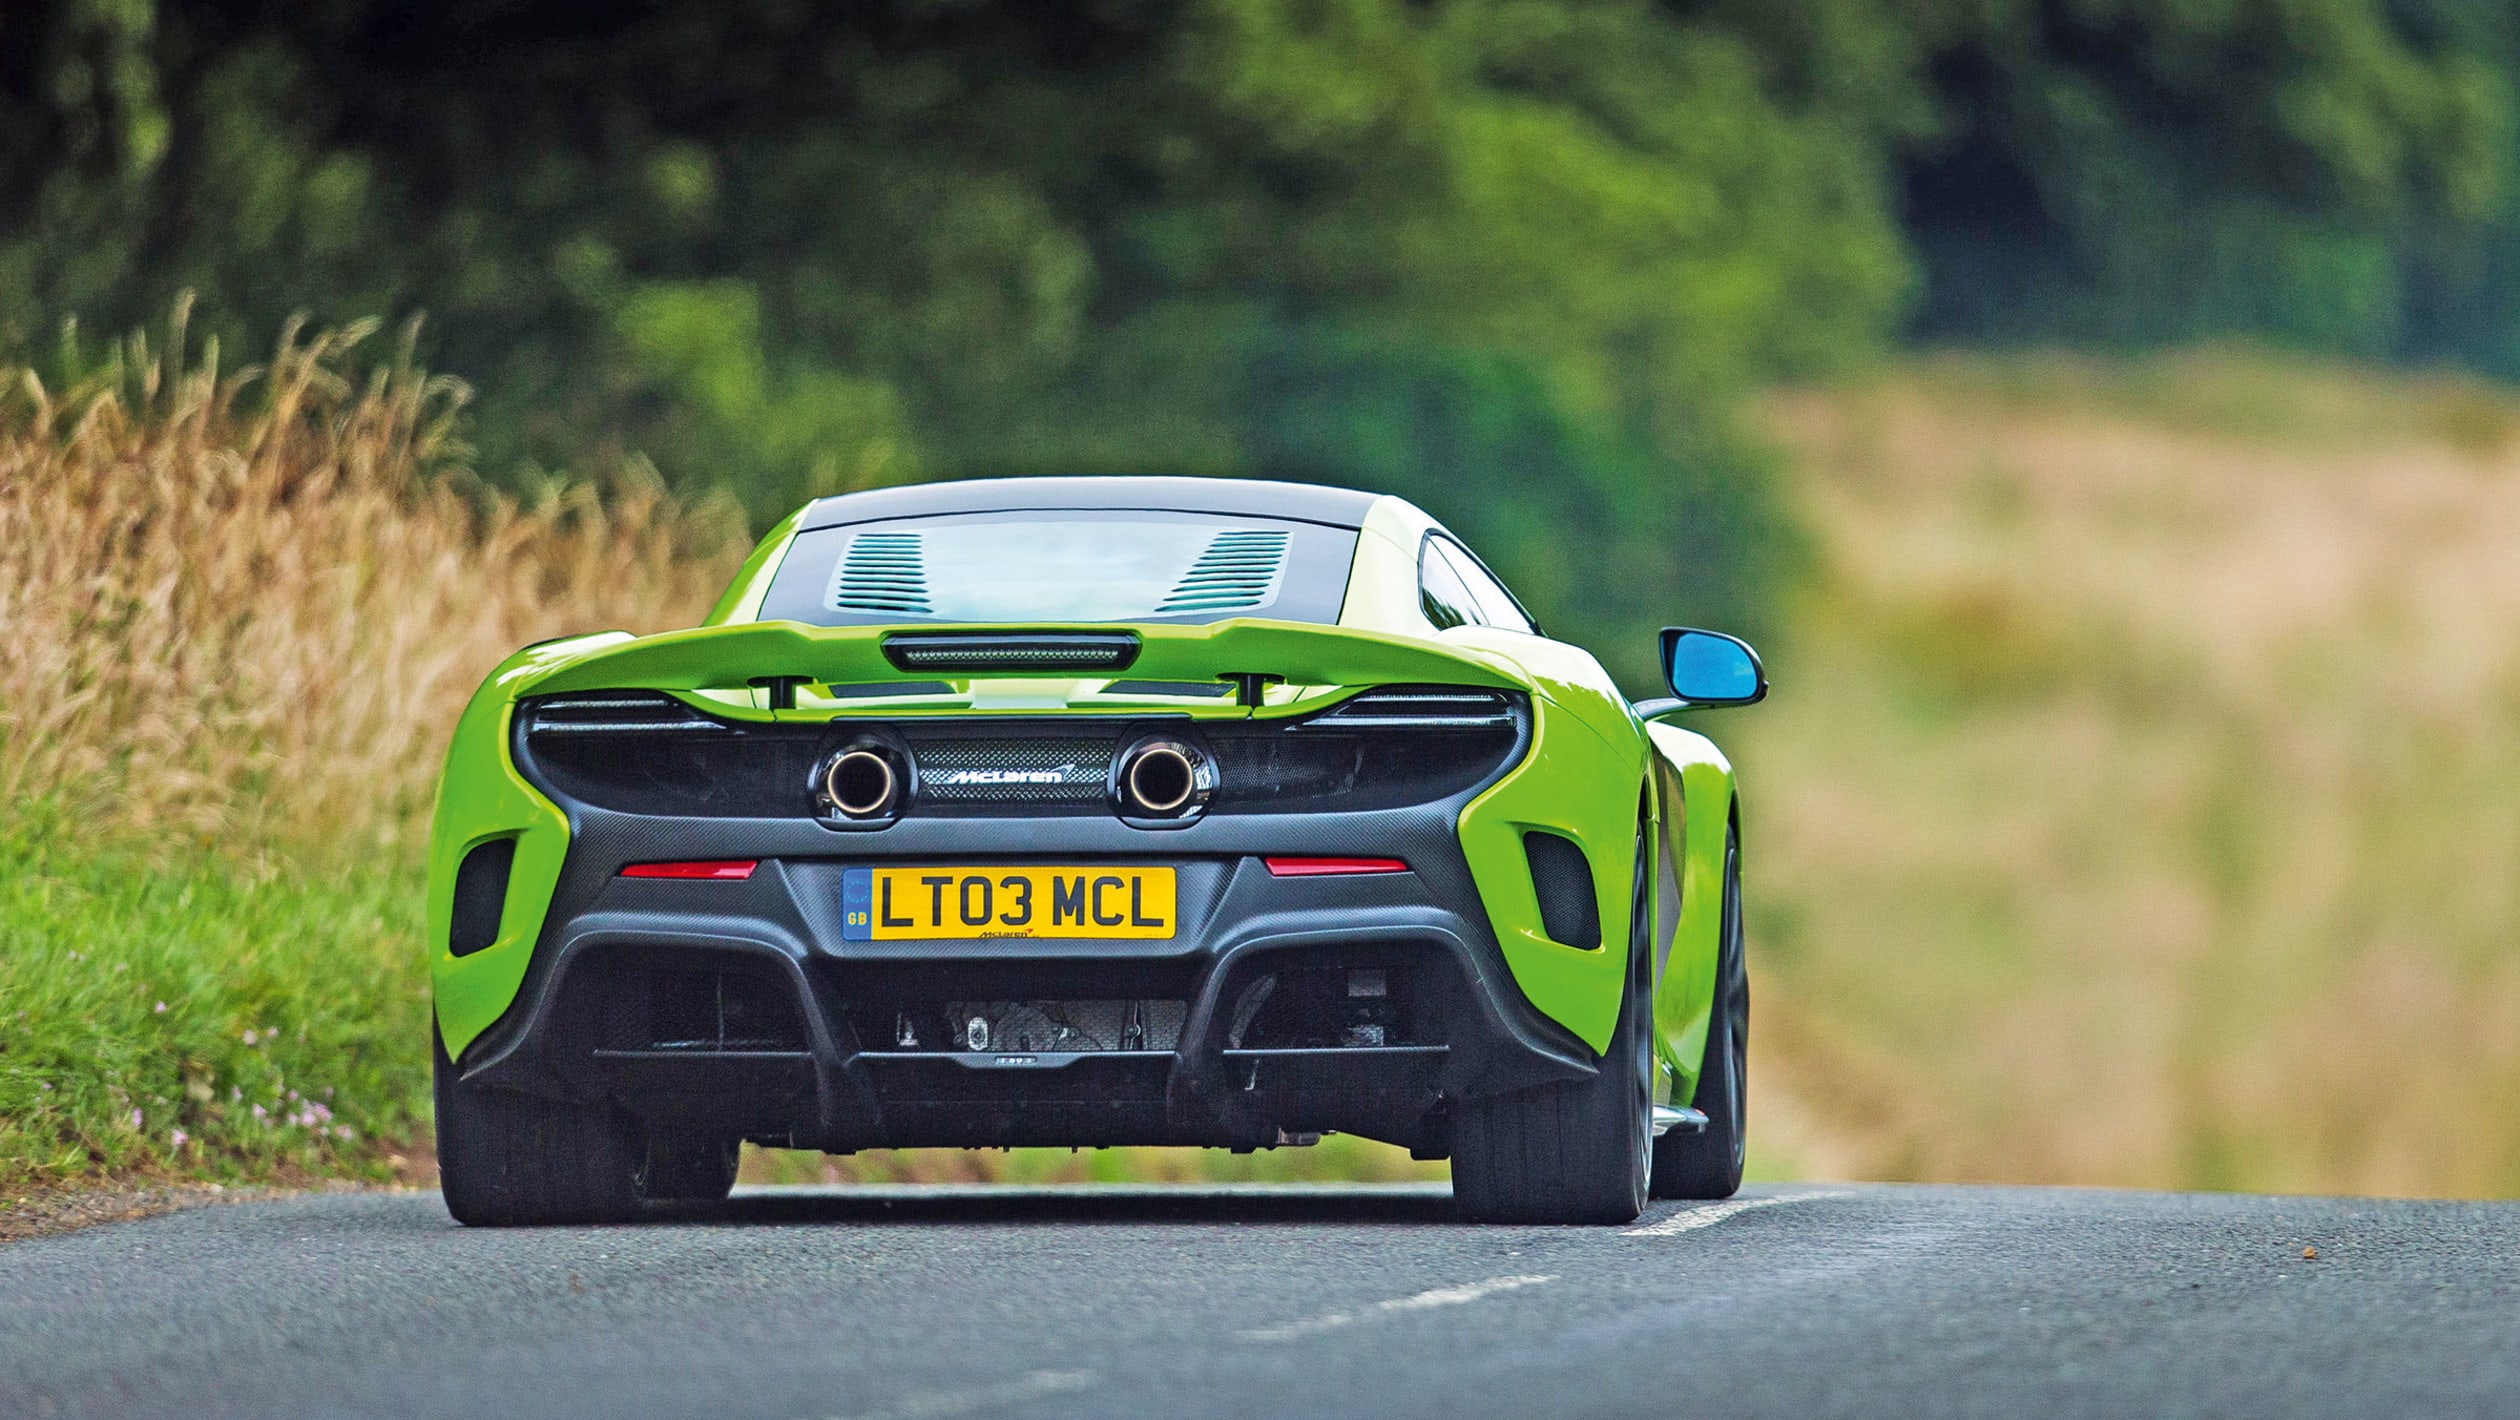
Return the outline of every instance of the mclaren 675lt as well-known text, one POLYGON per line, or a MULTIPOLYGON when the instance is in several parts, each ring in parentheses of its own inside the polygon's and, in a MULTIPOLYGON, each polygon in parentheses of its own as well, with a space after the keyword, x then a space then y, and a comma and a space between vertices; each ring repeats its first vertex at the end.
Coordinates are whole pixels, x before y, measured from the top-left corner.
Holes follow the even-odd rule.
POLYGON ((576 636, 523 649, 491 674, 456 726, 435 809, 429 880, 440 1171, 452 1214, 475 1225, 624 1219, 651 1203, 724 1197, 743 1142, 835 1152, 899 1146, 1290 1146, 1341 1130, 1450 1160, 1457 1208, 1470 1220, 1621 1223, 1655 1197, 1725 1197, 1743 1168, 1746 1019, 1734 774, 1715 744, 1670 722, 1690 708, 1754 703, 1767 689, 1755 655, 1731 636, 1676 627, 1661 636, 1668 697, 1631 704, 1590 653, 1552 638, 1464 544, 1403 499, 1301 484, 1195 478, 1029 478, 902 487, 817 500, 773 529, 699 628, 576 636))

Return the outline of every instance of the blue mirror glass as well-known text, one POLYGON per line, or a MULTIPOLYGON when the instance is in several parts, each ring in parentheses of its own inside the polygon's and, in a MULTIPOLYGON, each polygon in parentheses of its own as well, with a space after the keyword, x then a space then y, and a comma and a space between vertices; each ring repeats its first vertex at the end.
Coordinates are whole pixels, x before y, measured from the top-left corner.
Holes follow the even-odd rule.
POLYGON ((1733 637, 1703 630, 1675 628, 1664 633, 1664 657, 1668 683, 1674 695, 1694 705, 1744 705, 1763 697, 1766 688, 1758 657, 1747 644, 1733 637))

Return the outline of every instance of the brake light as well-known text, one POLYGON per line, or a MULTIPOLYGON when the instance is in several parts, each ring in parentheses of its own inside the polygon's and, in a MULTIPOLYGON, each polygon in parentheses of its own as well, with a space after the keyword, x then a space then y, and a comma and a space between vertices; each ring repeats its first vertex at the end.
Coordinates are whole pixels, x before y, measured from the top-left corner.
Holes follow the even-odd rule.
POLYGON ((692 861, 631 864, 620 869, 620 876, 632 878, 728 881, 749 879, 757 865, 757 860, 736 860, 732 861, 692 861))
POLYGON ((1263 859, 1268 871, 1274 877, 1336 876, 1399 873, 1410 871, 1406 861, 1394 858, 1372 857, 1321 856, 1317 857, 1268 857, 1263 859))

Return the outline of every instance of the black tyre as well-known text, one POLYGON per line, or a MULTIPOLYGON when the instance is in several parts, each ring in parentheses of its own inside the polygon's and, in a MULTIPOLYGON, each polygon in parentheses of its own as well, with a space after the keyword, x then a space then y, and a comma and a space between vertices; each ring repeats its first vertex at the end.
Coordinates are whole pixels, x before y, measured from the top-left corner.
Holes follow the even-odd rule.
MULTIPOLYGON (((1645 1207, 1651 1158, 1652 1058, 1650 1019, 1650 958, 1643 945, 1650 932, 1641 911, 1631 911, 1630 964, 1618 1025, 1593 1077, 1463 1103, 1456 1115, 1452 1147, 1452 1176, 1456 1209, 1465 1220, 1475 1222, 1616 1225, 1633 1221, 1645 1207)), ((1640 903, 1647 844, 1640 840, 1638 862, 1640 903)))
POLYGON ((1709 1119, 1705 1130, 1695 1133, 1668 1132, 1654 1142, 1651 1192, 1656 1199, 1720 1199, 1732 1196, 1741 1185, 1746 1149, 1747 1046, 1749 1021, 1749 988, 1746 974, 1737 835, 1728 831, 1724 864, 1724 891, 1715 995, 1703 1065, 1691 1104, 1709 1119))
POLYGON ((648 1161, 646 1143, 635 1120, 609 1107, 579 1105, 508 1091, 467 1086, 461 1082, 440 1041, 436 1044, 434 1080, 438 1158, 442 1193, 449 1212, 462 1224, 481 1226, 600 1223, 628 1220, 638 1213, 648 1161))

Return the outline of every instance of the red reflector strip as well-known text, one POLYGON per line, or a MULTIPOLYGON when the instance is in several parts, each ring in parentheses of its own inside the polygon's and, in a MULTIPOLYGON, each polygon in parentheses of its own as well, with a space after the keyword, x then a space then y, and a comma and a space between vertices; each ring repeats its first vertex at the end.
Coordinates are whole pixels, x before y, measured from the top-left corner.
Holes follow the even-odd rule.
POLYGON ((628 865, 620 870, 620 876, 634 878, 701 880, 745 880, 751 876, 757 865, 757 860, 643 863, 628 865))
POLYGON ((1405 861, 1393 858, 1324 856, 1320 857, 1269 857, 1264 859, 1268 872, 1275 877, 1303 877, 1399 873, 1410 871, 1405 861))

